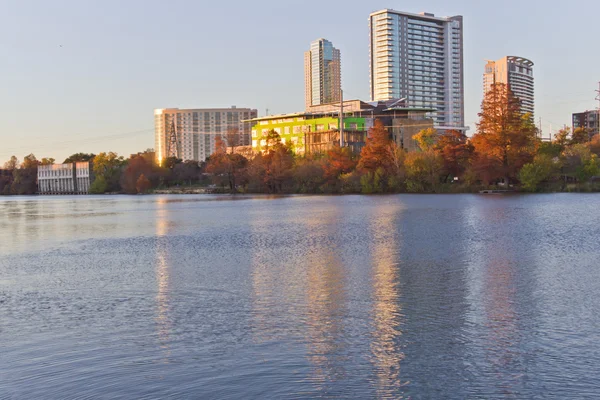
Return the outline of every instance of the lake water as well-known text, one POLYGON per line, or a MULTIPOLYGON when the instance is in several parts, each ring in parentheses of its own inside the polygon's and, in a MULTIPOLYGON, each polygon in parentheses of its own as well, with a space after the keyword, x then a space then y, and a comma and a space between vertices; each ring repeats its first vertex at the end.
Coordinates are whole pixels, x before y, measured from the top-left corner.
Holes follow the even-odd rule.
POLYGON ((313 197, 141 196, 0 198, 0 399, 143 398, 245 399, 252 398, 410 398, 414 399, 517 398, 600 398, 600 194, 554 194, 522 196, 470 195, 426 195, 313 197))

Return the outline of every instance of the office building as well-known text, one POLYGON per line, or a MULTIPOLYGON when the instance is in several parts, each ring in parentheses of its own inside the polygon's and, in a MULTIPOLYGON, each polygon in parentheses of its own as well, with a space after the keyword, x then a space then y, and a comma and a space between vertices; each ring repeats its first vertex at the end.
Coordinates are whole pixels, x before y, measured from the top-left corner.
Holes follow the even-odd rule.
POLYGON ((233 108, 197 109, 156 109, 154 113, 155 121, 155 146, 156 158, 159 163, 164 159, 170 157, 176 157, 186 161, 205 161, 215 150, 215 138, 219 137, 224 141, 235 140, 235 146, 250 146, 251 123, 245 121, 257 117, 257 110, 248 108, 233 108))
POLYGON ((370 77, 371 97, 372 101, 385 101, 393 99, 406 99, 408 107, 431 108, 435 110, 431 115, 438 129, 464 129, 463 16, 441 17, 428 13, 415 14, 386 9, 371 14, 369 23, 370 31, 370 77))
POLYGON ((521 102, 522 113, 530 113, 533 119, 534 111, 534 91, 533 62, 525 58, 513 56, 508 56, 496 61, 488 61, 485 67, 484 78, 484 94, 488 92, 492 84, 497 83, 505 84, 515 95, 521 102))
POLYGON ((600 110, 592 110, 579 113, 572 114, 572 128, 574 132, 578 128, 582 128, 586 129, 591 137, 600 133, 600 110))
POLYGON ((340 51, 334 47, 332 43, 325 39, 321 38, 311 43, 310 51, 305 52, 305 105, 307 110, 311 107, 340 101, 341 95, 340 91, 341 87, 341 62, 340 51))
MULTIPOLYGON (((269 132, 273 131, 279 135, 282 143, 290 146, 296 154, 307 154, 323 152, 340 145, 340 131, 339 104, 316 106, 312 107, 310 112, 260 117, 252 120, 252 151, 257 152, 263 151, 266 145, 269 132)), ((365 143, 369 128, 373 127, 376 119, 380 120, 390 133, 390 138, 394 140, 398 146, 408 151, 417 150, 417 144, 411 137, 421 130, 433 127, 433 120, 425 115, 433 109, 408 108, 404 99, 381 102, 372 102, 368 103, 358 100, 350 100, 344 101, 344 114, 343 145, 350 148, 356 153, 360 152, 365 143)))
POLYGON ((43 165, 38 165, 38 194, 88 194, 93 175, 91 162, 78 162, 74 163, 43 165))

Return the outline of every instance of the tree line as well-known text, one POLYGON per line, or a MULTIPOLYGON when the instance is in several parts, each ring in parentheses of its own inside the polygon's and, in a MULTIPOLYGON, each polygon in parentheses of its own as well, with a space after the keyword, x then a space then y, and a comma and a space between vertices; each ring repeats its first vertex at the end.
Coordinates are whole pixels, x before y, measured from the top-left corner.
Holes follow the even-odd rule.
POLYGON ((206 168, 214 184, 232 192, 271 193, 419 193, 470 192, 493 188, 529 191, 600 191, 600 135, 592 137, 587 130, 580 128, 571 133, 569 127, 559 131, 553 141, 545 142, 540 139, 531 115, 522 113, 520 101, 505 84, 494 84, 483 100, 476 132, 470 139, 462 131, 451 131, 441 134, 434 129, 423 130, 412 138, 419 144, 419 151, 407 152, 397 146, 381 122, 377 120, 369 132, 361 154, 355 155, 347 148, 334 147, 323 153, 298 156, 294 154, 289 145, 284 145, 275 131, 267 133, 265 150, 251 159, 227 152, 222 142, 218 141, 216 151, 207 161, 206 168))
MULTIPOLYGON (((237 153, 231 137, 217 138, 215 151, 204 163, 168 158, 158 165, 152 151, 143 152, 126 159, 113 152, 94 154, 76 153, 64 162, 93 161, 94 180, 89 191, 93 193, 146 193, 158 188, 178 186, 210 186, 223 192, 262 193, 423 193, 470 192, 493 188, 516 189, 527 191, 600 191, 600 135, 591 136, 585 129, 579 128, 572 132, 567 128, 560 130, 550 142, 541 141, 531 115, 521 113, 521 103, 505 84, 494 84, 483 100, 476 132, 470 139, 461 131, 438 132, 434 129, 425 129, 412 138, 418 143, 419 151, 406 152, 397 145, 384 125, 378 119, 368 133, 365 145, 359 155, 347 148, 333 147, 324 153, 300 155, 295 154, 290 143, 284 144, 276 131, 268 132, 262 152, 250 157, 237 153)), ((15 156, 11 158, 0 175, 0 194, 30 194, 36 191, 37 166, 55 162, 47 157, 39 161, 29 154, 20 165, 15 156)))

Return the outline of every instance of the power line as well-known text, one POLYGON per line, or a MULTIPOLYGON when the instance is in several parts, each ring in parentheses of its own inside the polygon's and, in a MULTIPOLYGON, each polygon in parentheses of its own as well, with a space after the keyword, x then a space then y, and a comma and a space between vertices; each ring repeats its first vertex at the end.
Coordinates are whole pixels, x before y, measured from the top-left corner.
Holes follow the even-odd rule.
POLYGON ((4 148, 2 150, 5 154, 23 150, 27 151, 33 148, 49 147, 53 147, 72 144, 77 143, 96 143, 102 141, 123 139, 124 138, 132 137, 151 132, 154 132, 154 129, 144 129, 146 130, 141 130, 116 134, 106 135, 94 137, 86 138, 72 139, 74 140, 59 141, 48 143, 38 143, 33 146, 24 146, 9 148, 8 149, 4 148))

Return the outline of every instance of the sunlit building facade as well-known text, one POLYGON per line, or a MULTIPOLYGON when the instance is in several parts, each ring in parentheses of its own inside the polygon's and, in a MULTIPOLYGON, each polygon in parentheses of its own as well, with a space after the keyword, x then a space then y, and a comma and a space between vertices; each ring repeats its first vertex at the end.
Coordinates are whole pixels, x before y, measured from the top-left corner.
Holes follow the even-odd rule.
POLYGON ((340 51, 334 47, 332 43, 325 39, 321 38, 311 43, 310 51, 305 52, 305 61, 304 65, 305 73, 305 103, 306 109, 315 106, 339 102, 341 97, 341 58, 340 51))
POLYGON ((205 161, 215 150, 215 143, 217 136, 226 142, 228 137, 234 136, 238 146, 250 146, 251 123, 243 122, 257 117, 257 110, 248 108, 238 108, 234 106, 230 108, 200 109, 158 109, 154 110, 155 126, 155 146, 156 158, 159 163, 164 159, 170 157, 176 157, 186 161, 205 161))
POLYGON ((509 88, 521 102, 521 107, 522 113, 529 113, 533 117, 535 109, 534 94, 534 82, 533 69, 534 63, 530 60, 520 57, 512 56, 508 56, 496 61, 488 61, 485 67, 483 82, 484 88, 484 94, 488 92, 494 83, 501 83, 507 85, 509 88))
POLYGON ((415 14, 386 9, 371 14, 369 22, 370 28, 370 77, 371 97, 372 101, 386 101, 392 99, 406 99, 409 107, 430 108, 435 110, 431 115, 438 129, 464 129, 464 81, 463 58, 463 16, 439 17, 429 13, 415 14))
POLYGON ((92 173, 91 162, 78 162, 74 163, 43 165, 38 166, 38 194, 88 194, 93 175, 92 173))
POLYGON ((323 105, 311 107, 308 112, 292 114, 266 116, 252 119, 252 149, 254 153, 262 152, 269 143, 268 135, 274 131, 279 137, 282 144, 287 145, 297 154, 321 153, 337 146, 342 142, 344 147, 351 147, 352 151, 358 153, 365 144, 368 130, 374 126, 376 120, 381 121, 390 134, 390 139, 394 140, 398 146, 408 151, 417 150, 417 144, 411 137, 423 129, 433 128, 433 120, 426 116, 432 109, 408 108, 405 100, 393 100, 385 102, 365 102, 358 100, 344 100, 343 137, 340 141, 340 130, 339 105, 323 105))

